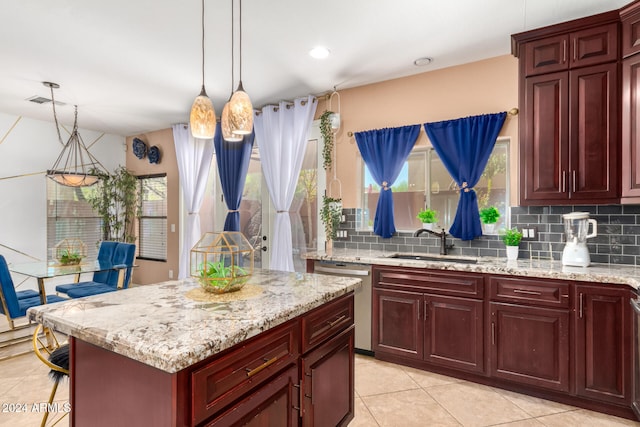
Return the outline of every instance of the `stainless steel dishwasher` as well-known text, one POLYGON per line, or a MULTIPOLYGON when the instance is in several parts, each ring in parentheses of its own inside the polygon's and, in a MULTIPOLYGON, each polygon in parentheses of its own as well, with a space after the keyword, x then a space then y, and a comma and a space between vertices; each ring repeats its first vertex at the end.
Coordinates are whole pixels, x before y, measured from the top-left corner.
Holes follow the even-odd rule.
POLYGON ((318 274, 341 276, 356 277, 362 279, 362 286, 354 292, 354 297, 355 351, 361 354, 373 355, 371 340, 372 335, 371 330, 372 291, 371 274, 371 265, 323 261, 316 260, 314 263, 314 272, 318 274))

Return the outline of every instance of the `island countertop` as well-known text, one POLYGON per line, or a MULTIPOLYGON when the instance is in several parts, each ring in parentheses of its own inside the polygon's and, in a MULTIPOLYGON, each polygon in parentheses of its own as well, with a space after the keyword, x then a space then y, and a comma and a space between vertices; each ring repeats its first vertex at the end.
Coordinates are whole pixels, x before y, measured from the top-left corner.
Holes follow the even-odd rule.
POLYGON ((356 289, 361 283, 361 279, 263 270, 256 270, 243 289, 235 293, 218 295, 199 293, 200 285, 193 279, 176 280, 153 285, 144 285, 109 293, 30 308, 27 313, 30 320, 97 346, 172 374, 196 363, 356 289))
POLYGON ((629 265, 605 264, 593 264, 588 267, 579 267, 563 266, 561 261, 520 259, 508 262, 505 258, 489 257, 441 256, 434 254, 420 254, 436 258, 441 258, 442 260, 429 261, 395 258, 391 256, 400 252, 386 251, 333 248, 331 253, 321 252, 309 252, 303 255, 306 259, 311 260, 378 265, 436 269, 443 270, 544 278, 577 281, 618 284, 627 285, 637 291, 640 287, 640 267, 629 265), (477 263, 467 263, 455 262, 454 258, 475 258, 477 263))

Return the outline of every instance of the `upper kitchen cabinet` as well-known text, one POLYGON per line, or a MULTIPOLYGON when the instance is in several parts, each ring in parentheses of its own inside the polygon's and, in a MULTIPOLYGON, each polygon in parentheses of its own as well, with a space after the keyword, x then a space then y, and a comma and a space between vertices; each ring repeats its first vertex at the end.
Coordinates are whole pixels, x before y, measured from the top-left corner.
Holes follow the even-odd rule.
POLYGON ((520 205, 602 204, 617 203, 620 199, 620 174, 618 166, 620 162, 619 105, 620 72, 619 61, 619 34, 620 22, 618 10, 573 21, 513 35, 513 54, 519 58, 520 82, 520 205))
POLYGON ((622 178, 621 186, 622 203, 640 203, 640 153, 638 149, 640 142, 639 128, 640 116, 640 2, 635 2, 620 10, 622 25, 622 54, 624 58, 622 62, 622 178))

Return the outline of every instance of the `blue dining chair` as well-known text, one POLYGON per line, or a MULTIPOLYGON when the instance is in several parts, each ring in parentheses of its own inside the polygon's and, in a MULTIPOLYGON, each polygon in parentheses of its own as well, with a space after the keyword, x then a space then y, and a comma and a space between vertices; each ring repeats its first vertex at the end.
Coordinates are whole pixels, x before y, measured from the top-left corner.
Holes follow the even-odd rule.
POLYGON ((65 293, 72 298, 78 298, 86 296, 115 291, 121 288, 127 288, 130 282, 136 248, 135 244, 105 241, 101 243, 98 255, 98 260, 107 261, 114 267, 112 269, 95 272, 91 281, 60 285, 56 286, 56 292, 65 293))
MULTIPOLYGON (((6 261, 4 256, 0 255, 0 298, 1 302, 0 311, 6 315, 10 329, 15 329, 14 319, 26 316, 27 309, 34 306, 43 305, 40 296, 36 291, 24 291, 16 292, 6 261)), ((64 301, 68 300, 55 295, 46 296, 46 302, 51 303, 64 301)))

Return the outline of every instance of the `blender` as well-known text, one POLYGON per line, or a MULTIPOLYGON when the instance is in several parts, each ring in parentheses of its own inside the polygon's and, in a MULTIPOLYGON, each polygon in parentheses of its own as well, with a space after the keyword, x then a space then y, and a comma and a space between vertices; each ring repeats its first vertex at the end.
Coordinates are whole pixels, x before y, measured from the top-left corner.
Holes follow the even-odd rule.
POLYGON ((589 212, 575 212, 563 215, 565 235, 565 245, 562 256, 562 264, 567 266, 588 267, 590 264, 590 255, 586 243, 586 239, 597 236, 597 222, 593 219, 589 219, 589 212), (589 229, 589 225, 592 225, 592 234, 588 233, 589 229))

